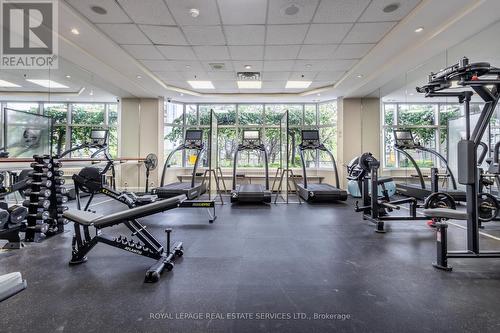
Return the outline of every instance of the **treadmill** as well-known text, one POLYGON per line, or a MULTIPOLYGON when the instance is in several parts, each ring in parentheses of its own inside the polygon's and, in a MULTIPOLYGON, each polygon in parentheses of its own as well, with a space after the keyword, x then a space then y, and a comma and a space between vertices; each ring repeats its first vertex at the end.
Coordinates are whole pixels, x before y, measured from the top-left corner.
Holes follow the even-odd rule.
POLYGON ((206 192, 206 184, 202 182, 198 183, 195 181, 197 169, 201 154, 206 150, 202 140, 203 138, 203 130, 186 130, 184 143, 173 150, 168 156, 165 162, 162 174, 160 186, 153 190, 153 194, 157 194, 159 198, 169 198, 184 194, 190 200, 195 199, 206 192), (192 177, 190 182, 176 182, 164 185, 166 171, 170 166, 169 162, 175 153, 179 151, 187 150, 189 149, 198 151, 197 152, 192 173, 192 177))
POLYGON ((464 191, 458 190, 455 178, 451 170, 448 165, 448 161, 439 153, 437 151, 423 146, 414 140, 411 130, 405 129, 398 129, 393 131, 395 142, 394 146, 395 150, 402 154, 410 161, 417 173, 419 184, 399 183, 396 184, 396 189, 399 194, 418 199, 423 200, 433 193, 432 186, 427 188, 421 171, 415 160, 409 153, 411 150, 427 152, 435 156, 446 166, 447 174, 451 182, 452 189, 440 189, 437 191, 449 194, 455 201, 466 202, 466 195, 464 191))
POLYGON ((260 130, 243 130, 243 136, 242 143, 238 145, 234 155, 233 172, 233 181, 231 195, 231 203, 239 202, 252 203, 271 203, 271 192, 269 189, 269 182, 268 159, 266 150, 260 139, 260 130), (265 168, 265 187, 260 184, 243 184, 237 185, 237 177, 236 173, 238 157, 239 152, 246 150, 255 150, 263 153, 265 168))
POLYGON ((302 164, 303 178, 303 183, 297 183, 299 194, 305 201, 312 202, 325 202, 346 201, 348 196, 346 191, 339 188, 339 177, 335 159, 333 155, 320 141, 318 130, 302 130, 302 142, 298 147, 302 164), (335 175, 336 186, 324 183, 320 183, 308 184, 304 153, 305 150, 318 150, 326 152, 332 160, 333 164, 333 168, 335 175))

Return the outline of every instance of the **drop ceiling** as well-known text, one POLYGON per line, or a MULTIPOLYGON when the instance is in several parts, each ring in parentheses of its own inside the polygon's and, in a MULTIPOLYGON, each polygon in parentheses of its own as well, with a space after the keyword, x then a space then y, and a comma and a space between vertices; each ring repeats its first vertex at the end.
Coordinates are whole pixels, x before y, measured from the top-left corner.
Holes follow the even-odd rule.
POLYGON ((392 28, 418 5, 418 0, 206 0, 65 0, 71 7, 82 15, 167 85, 191 90, 187 80, 211 80, 216 90, 197 90, 203 93, 294 93, 335 84, 365 56, 392 28), (257 90, 238 89, 236 82, 236 73, 242 71, 261 71, 262 88, 257 90), (313 82, 308 89, 284 89, 288 80, 305 80, 313 82), (399 3, 399 9, 386 14, 382 9, 393 3, 399 3), (108 12, 103 16, 92 11, 91 6, 100 6, 108 12), (189 13, 192 8, 199 9, 199 16, 195 18, 189 13), (215 63, 224 64, 223 69, 215 70, 211 67, 215 63))

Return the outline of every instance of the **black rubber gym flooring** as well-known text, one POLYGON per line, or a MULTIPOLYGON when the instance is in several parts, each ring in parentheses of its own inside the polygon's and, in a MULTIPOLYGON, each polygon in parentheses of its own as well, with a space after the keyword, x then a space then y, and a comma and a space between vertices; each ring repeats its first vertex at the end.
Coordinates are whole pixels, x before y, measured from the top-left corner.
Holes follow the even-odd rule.
MULTIPOLYGON (((386 234, 374 234, 374 226, 353 212, 352 202, 333 205, 290 205, 218 207, 218 220, 212 225, 208 224, 204 209, 177 209, 141 220, 156 235, 164 241, 164 227, 174 227, 173 237, 185 243, 185 254, 172 271, 164 274, 157 284, 143 284, 145 270, 155 261, 100 244, 90 253, 88 262, 80 266, 68 267, 72 230, 69 224, 67 232, 38 244, 29 244, 22 250, 0 254, 0 274, 20 270, 28 282, 28 289, 0 304, 0 332, 334 332, 500 332, 500 259, 467 259, 451 261, 455 271, 449 273, 435 270, 431 265, 435 254, 434 232, 425 225, 425 221, 393 223, 386 234)), ((463 249, 464 230, 456 226, 450 226, 450 249, 463 249)), ((111 201, 93 207, 99 212, 119 211, 121 205, 111 201)), ((500 250, 500 238, 483 237, 483 246, 491 250, 500 250)), ((500 224, 492 221, 483 231, 500 237, 500 224)), ((121 231, 123 227, 113 227, 109 231, 121 231)))

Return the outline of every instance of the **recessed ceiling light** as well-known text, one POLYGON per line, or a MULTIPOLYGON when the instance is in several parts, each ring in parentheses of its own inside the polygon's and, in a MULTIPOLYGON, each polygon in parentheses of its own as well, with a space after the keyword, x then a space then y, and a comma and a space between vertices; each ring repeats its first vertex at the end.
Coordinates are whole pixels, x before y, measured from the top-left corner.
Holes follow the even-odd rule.
POLYGON ((199 9, 195 8, 191 8, 189 11, 189 12, 191 16, 191 17, 196 18, 198 17, 200 13, 199 9))
POLYGON ((90 96, 93 96, 94 94, 94 92, 92 88, 89 93, 90 96))
POLYGON ((26 81, 30 82, 37 85, 47 88, 59 89, 70 88, 67 86, 62 84, 55 81, 50 80, 36 79, 26 79, 26 81))
POLYGON ((238 88, 241 89, 261 89, 262 85, 262 81, 237 81, 238 88))
POLYGON ((318 92, 317 96, 321 96, 320 92, 319 94, 318 92))
POLYGON ((184 94, 182 93, 180 93, 180 96, 184 96, 184 94))
POLYGON ((289 16, 293 16, 297 15, 300 11, 301 7, 298 5, 294 3, 290 4, 290 5, 283 8, 282 8, 281 12, 286 15, 289 16))
POLYGON ((410 96, 413 96, 415 94, 413 93, 409 93, 410 96))
POLYGON ((250 65, 245 65, 244 68, 248 70, 252 68, 252 66, 250 65))
POLYGON ((21 87, 21 86, 4 80, 0 80, 0 87, 3 88, 16 88, 21 87))
POLYGON ((70 79, 72 77, 69 75, 64 76, 68 79, 70 79))
POLYGON ((100 6, 94 5, 95 6, 91 6, 91 10, 97 14, 102 15, 103 15, 107 14, 107 10, 104 8, 100 6))
POLYGON ((357 78, 363 78, 363 75, 361 74, 356 75, 357 78))
POLYGON ((308 68, 312 68, 312 65, 310 64, 306 64, 305 67, 308 68))
POLYGON ((417 27, 419 28, 415 29, 415 32, 418 33, 422 32, 424 29, 423 27, 417 27))
POLYGON ((400 4, 398 3, 393 3, 388 5, 383 8, 383 12, 388 13, 390 13, 396 11, 400 6, 400 4))
POLYGON ((311 85, 312 81, 287 81, 285 88, 286 89, 296 89, 307 88, 311 85))
POLYGON ((187 69, 191 69, 191 66, 190 65, 186 65, 185 68, 187 69))
POLYGON ((187 81, 190 86, 194 89, 215 89, 211 81, 187 81))
POLYGON ((79 35, 80 33, 78 29, 76 28, 72 28, 71 31, 71 33, 75 35, 79 35))
POLYGON ((138 75, 135 77, 138 79, 142 79, 142 76, 138 75))

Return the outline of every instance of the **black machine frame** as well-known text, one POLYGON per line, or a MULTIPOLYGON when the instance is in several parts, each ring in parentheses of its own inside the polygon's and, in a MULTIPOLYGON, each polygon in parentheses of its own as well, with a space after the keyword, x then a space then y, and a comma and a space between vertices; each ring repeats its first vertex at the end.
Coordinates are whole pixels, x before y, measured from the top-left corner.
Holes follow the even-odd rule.
POLYGON ((259 202, 270 203, 272 199, 269 182, 269 176, 268 155, 265 146, 261 140, 261 134, 260 130, 252 129, 244 129, 242 132, 242 143, 238 144, 236 151, 235 149, 233 164, 232 182, 231 201, 232 203, 240 201, 249 202, 259 202), (239 152, 244 151, 250 151, 252 150, 259 151, 264 157, 265 183, 265 188, 262 192, 259 185, 259 191, 255 192, 252 190, 248 191, 247 195, 241 195, 245 192, 240 191, 244 185, 244 184, 237 186, 237 165, 239 152), (245 138, 245 134, 251 132, 258 132, 258 137, 245 138))
MULTIPOLYGON (((301 161, 303 184, 297 184, 300 196, 306 201, 343 201, 347 200, 347 192, 341 189, 340 186, 339 176, 335 158, 331 152, 320 142, 319 130, 315 129, 316 130, 302 130, 301 133, 302 141, 298 148, 301 161), (328 191, 312 191, 308 188, 307 171, 304 155, 304 150, 318 150, 326 152, 331 159, 335 176, 335 188, 330 185, 328 191), (307 138, 307 134, 313 134, 315 136, 307 138)), ((321 184, 325 186, 329 184, 321 184)))
POLYGON ((453 215, 453 211, 447 210, 435 211, 429 210, 428 216, 432 217, 436 222, 437 236, 437 260, 433 265, 437 268, 445 270, 452 270, 448 263, 448 258, 500 258, 500 251, 480 251, 478 202, 479 186, 479 169, 477 165, 477 150, 481 143, 482 138, 489 125, 491 118, 500 99, 500 68, 493 67, 488 63, 483 62, 475 63, 470 63, 468 58, 464 57, 455 64, 428 76, 428 84, 416 88, 417 92, 424 93, 426 97, 456 97, 460 104, 464 104, 465 122, 465 139, 458 142, 458 182, 466 186, 466 211, 460 218, 467 221, 467 247, 465 251, 449 251, 447 241, 447 228, 446 219, 453 215), (477 124, 472 129, 470 122, 470 99, 475 92, 484 102, 477 124), (452 81, 456 81, 459 86, 465 88, 469 87, 473 90, 455 91, 442 91, 451 87, 452 81))

